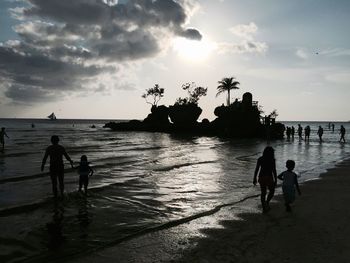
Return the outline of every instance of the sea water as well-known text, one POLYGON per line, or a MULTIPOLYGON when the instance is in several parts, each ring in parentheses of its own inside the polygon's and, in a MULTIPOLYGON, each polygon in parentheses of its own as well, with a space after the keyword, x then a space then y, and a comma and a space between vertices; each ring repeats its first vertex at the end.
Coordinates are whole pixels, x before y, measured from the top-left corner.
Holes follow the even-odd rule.
MULTIPOLYGON (((285 139, 267 142, 261 139, 226 139, 215 137, 176 135, 163 133, 133 132, 116 132, 103 128, 104 120, 58 120, 54 121, 33 119, 0 119, 0 126, 5 127, 10 139, 5 138, 5 150, 0 156, 0 262, 30 261, 35 262, 47 262, 53 259, 60 261, 70 256, 105 247, 120 242, 148 229, 154 229, 170 222, 178 222, 189 217, 212 209, 221 205, 237 202, 245 198, 256 196, 260 189, 251 185, 257 159, 268 144, 275 149, 277 172, 282 172, 285 168, 285 161, 289 159, 295 160, 300 182, 317 178, 320 173, 333 166, 339 161, 350 157, 350 143, 339 143, 339 129, 342 124, 350 133, 350 123, 335 123, 335 132, 328 128, 328 122, 299 122, 303 127, 311 125, 311 136, 309 142, 301 141, 295 136, 294 140, 285 139), (44 172, 40 171, 41 162, 52 135, 58 135, 61 143, 77 166, 82 154, 86 154, 95 172, 90 179, 88 198, 78 192, 78 175, 66 161, 65 182, 65 198, 56 202, 53 200, 47 162, 44 172), (324 129, 324 142, 320 143, 317 136, 317 129, 320 124, 324 129)), ((297 127, 298 122, 284 122, 284 125, 297 127)))

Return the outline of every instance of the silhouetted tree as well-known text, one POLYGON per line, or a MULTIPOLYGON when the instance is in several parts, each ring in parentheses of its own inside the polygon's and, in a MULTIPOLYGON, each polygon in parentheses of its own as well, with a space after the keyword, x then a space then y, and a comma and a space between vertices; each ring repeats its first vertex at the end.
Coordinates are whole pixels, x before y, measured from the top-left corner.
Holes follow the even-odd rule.
POLYGON ((188 97, 184 98, 178 98, 175 103, 175 104, 179 105, 192 104, 198 104, 200 97, 208 95, 207 94, 207 88, 201 87, 197 87, 195 83, 193 82, 191 83, 187 83, 182 85, 182 89, 187 91, 188 93, 188 97))
POLYGON ((269 115, 270 118, 276 118, 278 115, 277 111, 275 108, 269 115))
POLYGON ((215 95, 217 96, 221 94, 222 93, 226 92, 228 93, 227 98, 227 106, 231 105, 230 104, 230 91, 233 89, 239 89, 238 85, 240 84, 237 80, 236 82, 234 77, 226 77, 219 81, 218 80, 219 86, 216 88, 218 89, 218 93, 215 95))
POLYGON ((146 90, 146 93, 143 94, 142 97, 143 98, 147 101, 145 102, 153 106, 157 106, 157 105, 160 100, 164 95, 164 88, 160 88, 158 84, 155 84, 155 86, 146 90), (151 102, 147 100, 148 97, 152 97, 153 101, 151 102))

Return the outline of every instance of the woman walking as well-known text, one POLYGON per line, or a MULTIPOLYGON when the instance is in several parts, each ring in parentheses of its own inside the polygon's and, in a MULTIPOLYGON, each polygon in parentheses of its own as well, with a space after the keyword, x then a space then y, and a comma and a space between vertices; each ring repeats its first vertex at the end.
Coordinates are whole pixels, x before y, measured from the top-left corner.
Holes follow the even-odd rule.
POLYGON ((277 176, 275 160, 274 155, 274 149, 268 145, 264 150, 262 156, 258 158, 253 180, 253 184, 256 186, 258 173, 259 175, 258 181, 260 185, 261 191, 261 201, 263 212, 267 212, 270 208, 269 203, 274 195, 274 193, 277 181, 277 176), (267 190, 268 188, 269 192, 266 199, 267 190))

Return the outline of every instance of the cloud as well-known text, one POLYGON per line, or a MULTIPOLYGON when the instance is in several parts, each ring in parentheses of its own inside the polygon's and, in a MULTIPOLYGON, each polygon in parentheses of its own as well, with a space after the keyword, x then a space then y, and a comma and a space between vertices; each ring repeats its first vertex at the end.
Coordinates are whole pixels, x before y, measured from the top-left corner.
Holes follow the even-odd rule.
POLYGON ((346 56, 350 56, 350 49, 340 48, 333 48, 335 49, 330 49, 324 50, 319 52, 320 55, 324 55, 332 57, 346 56))
POLYGON ((263 54, 268 50, 268 47, 266 43, 262 42, 257 42, 243 41, 240 43, 228 43, 226 42, 218 43, 218 47, 219 53, 224 54, 230 53, 233 54, 254 53, 263 54))
POLYGON ((348 85, 346 86, 350 85, 350 72, 340 72, 336 73, 331 73, 326 75, 325 78, 326 80, 335 84, 348 85))
POLYGON ((255 23, 251 22, 247 25, 243 24, 240 24, 230 28, 229 31, 235 35, 239 37, 244 39, 251 40, 253 39, 253 35, 258 31, 258 28, 255 23))
POLYGON ((257 25, 252 22, 247 25, 245 24, 240 24, 230 28, 229 31, 240 40, 237 42, 225 42, 217 43, 218 52, 222 54, 237 54, 252 53, 263 54, 267 52, 268 48, 267 43, 255 40, 254 35, 257 33, 258 29, 257 25))
MULTIPOLYGON (((9 10, 20 23, 13 28, 19 36, 19 40, 0 43, 0 80, 8 84, 4 95, 16 102, 32 102, 45 101, 84 91, 106 93, 108 85, 115 86, 110 83, 95 83, 109 78, 99 77, 104 74, 118 74, 118 70, 126 63, 155 56, 165 48, 172 37, 178 36, 193 40, 201 40, 202 34, 196 29, 187 27, 188 21, 195 6, 191 0, 125 0, 121 1, 113 0, 26 0, 25 4, 18 2, 19 6, 9 10)), ((121 89, 134 89, 133 85, 127 84, 117 86, 121 89)), ((120 79, 120 83, 129 83, 120 79)))
POLYGON ((303 49, 297 49, 296 53, 295 53, 297 57, 298 57, 305 60, 309 58, 309 56, 307 52, 303 49))

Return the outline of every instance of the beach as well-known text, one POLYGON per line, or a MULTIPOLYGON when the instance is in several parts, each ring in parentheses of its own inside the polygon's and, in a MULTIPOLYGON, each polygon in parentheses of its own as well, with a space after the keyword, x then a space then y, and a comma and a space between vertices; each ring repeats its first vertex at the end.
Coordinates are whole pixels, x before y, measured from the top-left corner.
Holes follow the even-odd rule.
MULTIPOLYGON (((0 225, 4 226, 0 234, 0 262, 40 262, 101 260, 127 262, 157 261, 168 262, 172 260, 189 262, 213 257, 220 247, 214 248, 211 254, 201 256, 201 252, 209 253, 213 244, 218 245, 233 258, 236 252, 238 258, 257 250, 238 249, 230 251, 225 245, 229 246, 230 242, 237 242, 234 248, 260 244, 264 233, 263 223, 275 230, 274 224, 281 225, 292 216, 312 217, 314 213, 298 213, 302 206, 310 207, 307 198, 315 195, 303 190, 309 184, 318 184, 319 175, 350 157, 350 144, 339 142, 339 133, 326 128, 328 123, 304 122, 302 126, 310 125, 312 130, 310 141, 287 139, 268 142, 260 139, 229 139, 214 137, 142 132, 115 132, 103 128, 104 120, 63 120, 51 121, 35 119, 0 119, 0 126, 4 126, 10 138, 6 138, 5 152, 0 155, 0 225), (260 188, 252 184, 257 159, 267 145, 274 147, 278 174, 285 169, 285 161, 292 158, 296 163, 295 171, 302 186, 303 195, 297 199, 292 215, 287 215, 279 202, 272 203, 272 210, 266 215, 262 215, 259 198, 260 188), (41 162, 52 135, 57 135, 76 166, 82 155, 86 155, 95 172, 90 179, 87 197, 78 192, 78 172, 70 167, 69 161, 65 161, 65 195, 62 201, 53 199, 47 164, 43 172, 40 171, 41 162), (324 142, 320 143, 315 132, 320 124, 325 127, 324 142), (101 256, 109 259, 96 258, 101 256)), ((343 124, 350 130, 349 123, 337 123, 337 127, 343 124)), ((277 187, 276 195, 281 194, 281 187, 277 187)), ((296 121, 284 124, 296 126, 296 121)), ((284 232, 278 229, 276 236, 284 232)))
POLYGON ((86 257, 75 259, 69 262, 229 262, 348 262, 350 254, 350 229, 348 222, 350 215, 350 210, 348 206, 350 199, 349 189, 350 185, 350 159, 338 164, 332 169, 321 175, 319 180, 314 180, 304 183, 301 187, 302 195, 298 197, 291 213, 285 212, 282 196, 275 197, 271 205, 271 210, 266 214, 261 213, 258 198, 252 198, 233 206, 228 206, 213 214, 199 218, 185 224, 149 233, 97 252, 90 254, 86 257))

